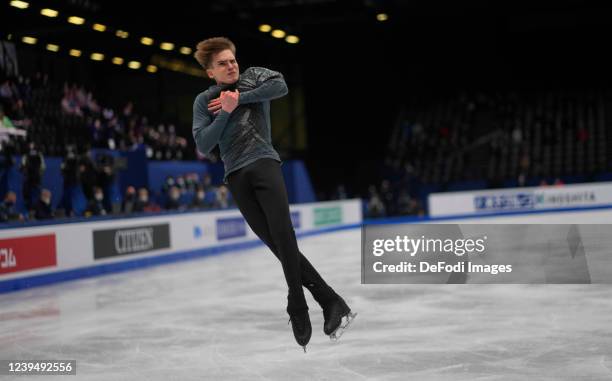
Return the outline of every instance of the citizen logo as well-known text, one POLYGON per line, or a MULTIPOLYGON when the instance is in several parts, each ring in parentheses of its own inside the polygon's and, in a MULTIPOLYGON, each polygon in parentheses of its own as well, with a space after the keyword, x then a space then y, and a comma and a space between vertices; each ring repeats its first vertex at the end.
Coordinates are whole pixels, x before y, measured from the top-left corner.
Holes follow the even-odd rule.
POLYGON ((154 250, 167 249, 171 248, 170 241, 170 233, 169 224, 156 224, 158 225, 129 226, 118 229, 95 230, 93 233, 94 249, 94 258, 97 259, 148 252, 154 250))
POLYGON ((115 249, 118 254, 125 254, 135 252, 150 250, 154 248, 153 232, 153 228, 140 228, 138 229, 120 230, 115 233, 115 249))

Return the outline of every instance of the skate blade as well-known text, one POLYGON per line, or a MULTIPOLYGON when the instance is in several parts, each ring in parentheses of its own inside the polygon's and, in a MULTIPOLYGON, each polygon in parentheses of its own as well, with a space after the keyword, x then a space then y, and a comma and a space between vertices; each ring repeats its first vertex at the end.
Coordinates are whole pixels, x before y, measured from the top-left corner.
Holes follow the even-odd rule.
POLYGON ((330 334, 330 337, 331 341, 338 341, 339 339, 348 328, 351 323, 355 318, 357 315, 357 313, 350 313, 343 317, 340 325, 337 329, 330 334))

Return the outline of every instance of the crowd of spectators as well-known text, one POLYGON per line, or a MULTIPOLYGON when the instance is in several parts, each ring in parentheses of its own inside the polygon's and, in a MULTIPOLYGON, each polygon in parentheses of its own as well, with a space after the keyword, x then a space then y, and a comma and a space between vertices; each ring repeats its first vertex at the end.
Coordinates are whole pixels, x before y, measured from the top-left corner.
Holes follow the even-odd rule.
POLYGON ((427 194, 431 192, 491 188, 533 186, 561 186, 566 182, 594 181, 601 174, 610 171, 612 160, 612 141, 608 137, 606 112, 609 108, 609 97, 602 91, 522 91, 461 93, 444 96, 415 98, 406 104, 390 137, 386 157, 380 171, 382 180, 379 186, 371 185, 364 197, 366 201, 366 216, 381 217, 424 214, 427 194))
POLYGON ((0 222, 36 220, 75 215, 75 211, 71 201, 75 192, 82 192, 86 203, 84 216, 176 210, 224 208, 232 207, 232 201, 226 186, 212 186, 208 175, 200 182, 195 174, 168 180, 176 183, 159 191, 128 186, 125 195, 119 205, 108 194, 109 187, 115 179, 116 171, 110 156, 100 160, 92 156, 91 149, 130 150, 142 149, 149 160, 188 160, 197 158, 195 149, 188 144, 188 139, 179 135, 175 123, 152 123, 148 117, 137 113, 135 104, 131 101, 118 108, 100 103, 93 92, 78 84, 66 83, 61 86, 50 81, 48 75, 38 72, 32 76, 7 77, 0 74, 0 169, 7 170, 15 165, 15 156, 22 156, 18 165, 23 180, 20 193, 9 189, 4 190, 0 207, 0 222), (45 157, 62 157, 63 194, 55 195, 48 189, 42 189, 43 178, 46 168, 45 157), (18 195, 23 199, 23 208, 17 208, 18 195))
POLYGON ((130 101, 119 107, 101 104, 96 98, 93 92, 80 85, 72 83, 64 83, 62 87, 50 82, 47 75, 37 73, 31 78, 21 76, 16 78, 0 76, 0 147, 19 155, 27 152, 29 142, 37 143, 44 155, 64 157, 67 153, 65 148, 69 145, 86 146, 116 150, 127 150, 144 147, 150 160, 184 160, 196 158, 196 151, 187 138, 179 135, 175 123, 154 123, 145 115, 138 114, 134 103, 130 101))
MULTIPOLYGON (((40 188, 40 183, 29 188, 29 199, 24 198, 26 212, 20 212, 17 206, 17 194, 13 191, 7 191, 0 206, 0 222, 12 222, 42 220, 77 216, 70 199, 71 194, 70 190, 76 187, 82 191, 86 201, 86 206, 81 216, 86 217, 112 215, 129 215, 135 213, 146 213, 167 211, 214 210, 233 208, 235 204, 226 185, 213 185, 209 173, 204 174, 201 178, 197 173, 190 173, 176 177, 169 176, 161 189, 153 193, 146 187, 137 188, 130 185, 126 187, 124 195, 118 201, 113 199, 107 188, 114 175, 106 164, 97 164, 86 155, 76 156, 70 154, 62 167, 64 174, 64 193, 61 200, 55 203, 52 198, 60 196, 53 195, 49 189, 40 188), (74 159, 75 167, 69 162, 74 159)), ((24 177, 24 183, 33 181, 24 177)))

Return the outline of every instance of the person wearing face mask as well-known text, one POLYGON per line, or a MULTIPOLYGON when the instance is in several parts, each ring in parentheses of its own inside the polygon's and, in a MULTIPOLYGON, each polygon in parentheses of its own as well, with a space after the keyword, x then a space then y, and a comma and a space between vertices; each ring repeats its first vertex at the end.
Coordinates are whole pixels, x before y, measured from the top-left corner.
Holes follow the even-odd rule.
POLYGON ((54 219, 54 213, 51 202, 52 194, 48 189, 44 189, 41 191, 41 195, 34 207, 34 216, 36 220, 54 219))
POLYGON ((104 206, 104 194, 101 187, 94 187, 94 197, 89 203, 86 212, 87 215, 99 216, 100 215, 106 215, 107 212, 104 206))
MULTIPOLYGON (((343 299, 324 280, 307 258, 300 252, 290 216, 288 198, 281 168, 281 158, 272 145, 270 109, 270 101, 287 95, 288 89, 282 73, 261 67, 250 67, 240 74, 234 43, 225 37, 213 37, 200 42, 194 55, 206 74, 215 83, 196 97, 193 107, 193 135, 198 151, 203 154, 208 154, 218 145, 225 172, 224 179, 240 211, 253 231, 271 250, 281 263, 288 291, 286 308, 296 342, 305 349, 311 337, 312 329, 303 287, 309 290, 322 309, 324 318, 323 331, 332 339, 337 339, 355 316, 343 299)), ((219 191, 218 206, 228 206, 227 189, 224 185, 219 191)))
POLYGON ((176 210, 180 209, 181 206, 179 200, 181 195, 179 189, 176 185, 170 188, 170 189, 165 209, 170 210, 176 210))
POLYGON ((212 204, 206 200, 206 193, 203 188, 202 186, 199 186, 197 190, 194 198, 191 204, 191 208, 194 209, 208 209, 212 208, 212 204))
POLYGON ((143 187, 138 189, 138 199, 134 207, 134 212, 157 212, 161 210, 159 206, 150 200, 148 190, 143 187))
POLYGON ((176 183, 175 179, 171 176, 167 176, 164 184, 162 188, 162 190, 165 195, 169 195, 170 193, 170 189, 176 185, 176 183))

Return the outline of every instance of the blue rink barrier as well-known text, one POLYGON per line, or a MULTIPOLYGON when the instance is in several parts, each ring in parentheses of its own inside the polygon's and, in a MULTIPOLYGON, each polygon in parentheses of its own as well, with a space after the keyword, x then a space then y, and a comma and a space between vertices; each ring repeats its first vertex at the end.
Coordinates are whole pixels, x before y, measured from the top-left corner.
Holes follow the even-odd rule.
MULTIPOLYGON (((3 266, 0 272, 0 293, 77 279, 125 271, 256 247, 263 244, 250 229, 237 209, 198 212, 190 211, 131 216, 124 218, 112 218, 108 216, 94 219, 83 219, 3 225, 0 229, 0 260, 3 266)), ((297 237, 304 237, 360 227, 361 223, 360 199, 291 205, 291 218, 297 237)))
MULTIPOLYGON (((8 292, 55 283, 108 274, 139 269, 157 265, 210 256, 257 247, 264 244, 257 238, 253 237, 247 241, 225 244, 219 244, 212 247, 201 248, 192 250, 181 250, 171 253, 125 260, 120 262, 98 264, 69 270, 62 270, 45 274, 26 276, 14 279, 0 281, 0 293, 8 292)), ((612 220, 612 213, 604 213, 612 211, 612 205, 601 206, 547 210, 492 213, 481 215, 473 215, 442 217, 403 217, 368 220, 309 230, 296 231, 297 237, 304 237, 357 228, 363 225, 382 224, 427 223, 466 220, 470 221, 480 220, 484 223, 493 222, 495 218, 514 217, 523 217, 523 223, 530 223, 524 218, 532 218, 536 216, 542 218, 546 217, 550 219, 547 223, 559 223, 558 214, 568 213, 572 215, 579 213, 590 214, 603 213, 596 223, 606 223, 612 220)), ((572 223, 589 223, 590 218, 573 220, 572 223)), ((107 223, 113 223, 112 219, 106 218, 100 222, 107 223)), ((358 200, 354 205, 356 210, 360 211, 360 205, 358 200)), ((128 218, 123 221, 138 220, 138 218, 128 218)), ((156 215, 155 218, 163 218, 165 215, 156 215)), ((188 215, 194 213, 182 213, 188 215)))
MULTIPOLYGON (((51 273, 4 281, 0 281, 0 293, 11 292, 33 287, 37 287, 62 282, 116 273, 141 269, 148 267, 216 255, 241 250, 251 249, 263 245, 263 242, 259 240, 244 242, 188 251, 180 252, 113 263, 97 265, 88 267, 51 273)), ((296 233, 297 238, 329 233, 361 227, 361 223, 333 227, 312 231, 296 233)))

